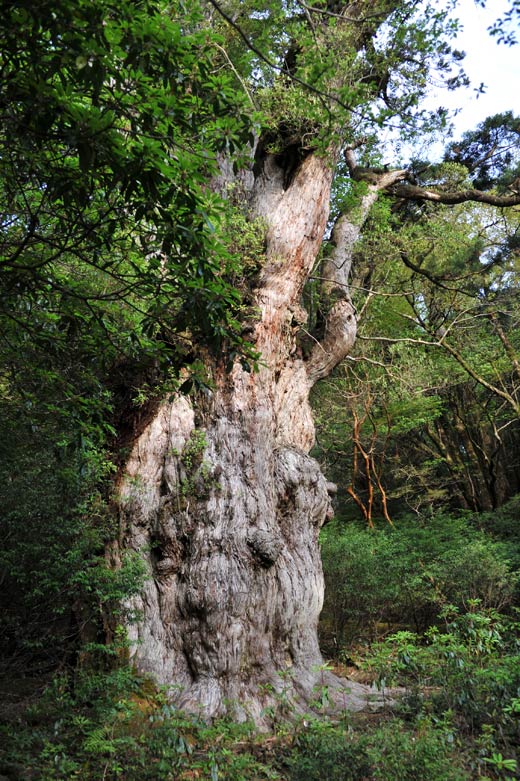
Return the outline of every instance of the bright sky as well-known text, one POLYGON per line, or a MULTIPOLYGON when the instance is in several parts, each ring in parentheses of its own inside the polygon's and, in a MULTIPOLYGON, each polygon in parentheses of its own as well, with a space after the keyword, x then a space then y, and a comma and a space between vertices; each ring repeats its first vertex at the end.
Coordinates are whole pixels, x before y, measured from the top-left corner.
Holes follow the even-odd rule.
MULTIPOLYGON (((457 133, 471 129, 488 116, 508 110, 520 114, 520 44, 509 46, 497 43, 495 38, 489 35, 486 29, 510 7, 510 0, 488 0, 487 6, 483 9, 477 6, 474 0, 459 0, 457 14, 464 28, 453 45, 467 53, 463 66, 472 83, 471 88, 451 93, 444 93, 438 96, 437 102, 450 109, 461 108, 460 114, 454 120, 457 133), (474 91, 483 82, 486 86, 486 93, 477 97, 474 91)), ((517 35, 520 40, 520 30, 517 35)))
MULTIPOLYGON (((452 119, 455 128, 454 137, 460 137, 464 131, 473 129, 488 116, 510 110, 520 116, 520 30, 516 33, 519 43, 513 46, 498 44, 496 38, 489 35, 487 28, 510 8, 510 0, 488 0, 486 8, 477 7, 475 0, 459 0, 456 14, 463 27, 457 38, 451 42, 451 46, 467 53, 462 65, 471 82, 470 87, 450 92, 444 89, 434 90, 426 103, 426 108, 435 109, 442 106, 453 111, 460 110, 452 119), (485 92, 477 96, 477 90, 482 82, 485 86, 485 92)), ((421 149, 406 147, 402 149, 403 159, 410 155, 434 159, 441 158, 447 139, 427 144, 422 140, 421 149)))

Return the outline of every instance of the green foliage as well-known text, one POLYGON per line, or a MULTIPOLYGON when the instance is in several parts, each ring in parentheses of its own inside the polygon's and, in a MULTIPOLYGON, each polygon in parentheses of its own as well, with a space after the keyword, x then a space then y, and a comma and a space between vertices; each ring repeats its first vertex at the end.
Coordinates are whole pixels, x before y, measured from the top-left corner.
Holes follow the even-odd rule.
MULTIPOLYGON (((516 32, 518 28, 518 23, 520 15, 520 7, 517 0, 511 0, 508 10, 504 12, 502 16, 497 19, 488 29, 489 33, 497 38, 498 43, 510 46, 517 44, 517 39, 516 32)), ((480 6, 486 6, 486 0, 477 0, 480 6)))
POLYGON ((415 781, 419 778, 429 781, 463 781, 470 778, 457 761, 443 731, 425 723, 420 731, 411 730, 405 723, 397 719, 390 719, 387 723, 373 730, 364 732, 325 723, 313 722, 305 729, 297 733, 293 743, 294 748, 287 763, 289 768, 288 781, 321 781, 326 778, 332 781, 358 781, 364 779, 387 781, 415 781))
POLYGON ((451 606, 447 606, 441 616, 445 626, 439 628, 433 626, 421 637, 410 632, 399 632, 373 647, 367 662, 368 667, 377 674, 379 685, 386 686, 399 682, 409 687, 410 695, 408 707, 417 712, 429 713, 437 721, 449 718, 463 740, 470 738, 478 749, 472 760, 482 773, 483 763, 493 764, 497 771, 514 771, 516 766, 502 757, 502 750, 510 757, 518 743, 517 696, 520 684, 520 650, 518 640, 519 623, 491 609, 484 609, 475 600, 466 614, 451 606))
POLYGON ((203 455, 207 445, 206 432, 201 429, 194 429, 191 433, 189 438, 182 451, 180 458, 184 471, 184 475, 181 480, 180 490, 182 497, 188 497, 194 495, 205 495, 211 485, 216 483, 211 478, 211 466, 208 462, 203 460, 203 455))
POLYGON ((479 526, 495 539, 500 540, 505 547, 507 552, 507 556, 511 563, 514 570, 520 571, 520 493, 501 507, 492 512, 486 512, 479 515, 478 520, 479 526))
POLYGON ((4 573, 0 617, 2 664, 15 671, 24 666, 46 667, 66 658, 72 659, 80 639, 97 640, 97 627, 103 614, 108 608, 116 614, 119 602, 141 588, 143 575, 141 562, 134 554, 125 555, 118 570, 109 568, 104 556, 104 545, 115 536, 117 524, 105 494, 114 468, 104 451, 84 442, 83 450, 74 443, 53 444, 53 434, 66 440, 68 430, 48 424, 27 430, 20 427, 9 431, 16 432, 17 440, 0 461, 0 475, 2 482, 2 532, 5 540, 0 553, 0 567, 4 573))
MULTIPOLYGON (((280 778, 276 770, 254 756, 256 746, 262 739, 254 735, 252 725, 220 721, 212 727, 184 715, 169 705, 162 694, 148 681, 136 678, 126 666, 109 673, 77 673, 71 680, 65 676, 55 678, 38 703, 32 706, 21 729, 15 735, 0 726, 7 739, 6 766, 30 766, 43 781, 68 781, 73 778, 89 781, 124 779, 128 781, 177 781, 194 778, 222 781, 257 781, 280 778)), ((4 758, 0 749, 0 768, 4 758)))
POLYGON ((7 738, 0 749, 0 768, 29 768, 45 781, 64 781, 72 778, 93 781, 103 777, 109 780, 123 778, 129 781, 180 781, 197 778, 207 781, 310 781, 327 778, 331 780, 410 781, 421 778, 427 781, 462 781, 471 777, 461 769, 446 724, 423 718, 416 725, 393 717, 373 726, 361 720, 338 724, 314 719, 299 721, 295 726, 285 725, 279 736, 255 734, 253 725, 221 720, 209 726, 184 715, 168 704, 163 695, 146 680, 135 678, 126 667, 107 673, 77 673, 73 679, 59 675, 21 719, 15 732, 7 725, 0 725, 0 733, 7 738))
MULTIPOLYGON (((265 248, 267 225, 265 220, 260 217, 253 218, 242 208, 237 206, 228 210, 225 217, 225 228, 228 244, 228 249, 232 257, 237 259, 236 265, 231 274, 235 273, 234 280, 236 285, 242 289, 251 284, 251 279, 255 279, 262 266, 265 248)), ((231 189, 227 194, 232 201, 240 198, 240 193, 231 189)))
POLYGON ((297 733, 293 742, 293 750, 288 760, 288 776, 291 781, 320 781, 325 778, 335 781, 353 781, 357 779, 367 777, 370 770, 370 761, 364 746, 352 736, 346 735, 344 730, 327 723, 322 724, 312 721, 309 726, 297 733))
POLYGON ((271 86, 260 91, 257 97, 261 108, 265 115, 268 143, 268 151, 279 155, 295 144, 302 151, 321 147, 325 149, 330 140, 323 135, 328 126, 323 127, 324 111, 323 103, 316 97, 305 95, 305 89, 297 85, 289 85, 283 81, 278 81, 271 86))
POLYGON ((219 349, 225 336, 232 336, 235 328, 232 315, 239 301, 235 291, 224 283, 220 273, 227 254, 215 236, 222 205, 203 186, 214 171, 217 151, 235 152, 246 140, 250 126, 239 97, 225 73, 214 74, 212 35, 201 27, 202 13, 196 4, 189 13, 180 3, 167 6, 155 1, 115 4, 108 0, 80 3, 61 0, 50 8, 43 4, 29 8, 11 4, 3 8, 1 23, 3 122, 0 138, 0 208, 4 216, 1 252, 5 286, 11 303, 5 315, 26 322, 22 303, 28 299, 44 299, 61 328, 71 319, 76 328, 88 327, 90 320, 104 321, 108 331, 116 330, 110 301, 130 303, 145 335, 157 332, 159 322, 172 328, 172 313, 177 309, 177 329, 190 329, 219 349))
POLYGON ((330 524, 322 534, 322 554, 326 585, 325 606, 322 620, 324 640, 332 652, 356 637, 371 637, 388 630, 389 625, 411 626, 417 631, 424 631, 438 616, 447 603, 455 604, 463 611, 471 599, 479 599, 485 607, 503 608, 511 603, 519 577, 509 567, 505 545, 494 541, 476 529, 464 518, 437 515, 421 520, 417 518, 399 519, 394 527, 367 529, 351 524, 330 524))
POLYGON ((205 431, 200 429, 193 429, 187 442, 183 449, 181 456, 181 460, 188 471, 192 471, 200 462, 202 458, 202 455, 207 445, 207 441, 205 431))
POLYGON ((520 172, 520 161, 517 148, 517 139, 519 124, 518 118, 509 110, 501 114, 494 115, 481 122, 475 131, 467 131, 459 142, 449 144, 446 154, 446 159, 461 164, 470 171, 473 185, 479 189, 487 189, 498 186, 499 191, 504 192, 517 178, 520 172), (495 150, 492 155, 485 153, 490 149, 495 150))

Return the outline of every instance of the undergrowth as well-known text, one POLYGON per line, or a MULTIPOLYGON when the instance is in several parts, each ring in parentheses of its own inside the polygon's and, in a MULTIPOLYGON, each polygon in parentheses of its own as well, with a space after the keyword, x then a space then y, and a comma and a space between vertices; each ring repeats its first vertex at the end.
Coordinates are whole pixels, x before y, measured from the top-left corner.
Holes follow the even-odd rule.
MULTIPOLYGON (((124 665, 125 637, 115 637, 123 653, 91 642, 79 656, 85 666, 47 679, 43 693, 21 697, 22 690, 31 683, 28 673, 23 681, 8 681, 0 691, 0 777, 19 781, 193 781, 475 781, 509 781, 520 778, 518 759, 520 743, 520 625, 517 608, 518 571, 500 544, 466 522, 439 517, 426 528, 404 523, 400 530, 373 534, 353 527, 324 545, 325 568, 335 576, 332 592, 339 659, 355 661, 363 677, 381 688, 402 687, 389 712, 346 714, 337 722, 287 713, 271 734, 258 734, 253 724, 221 720, 209 725, 172 707, 165 692, 124 665), (366 642, 384 628, 383 637, 364 646, 346 645, 343 639, 350 632, 359 639, 358 628, 363 621, 371 628, 361 639, 366 642)), ((507 552, 516 550, 512 534, 507 552)), ((506 518, 508 530, 513 524, 513 513, 506 518)))
POLYGON ((39 701, 29 706, 15 724, 6 719, 1 727, 0 773, 11 779, 51 781, 78 779, 85 781, 187 781, 192 778, 213 781, 331 781, 378 781, 464 781, 473 778, 460 761, 460 751, 453 741, 451 728, 447 723, 424 715, 361 714, 346 716, 338 723, 316 718, 299 719, 280 724, 274 734, 257 734, 253 724, 221 720, 210 725, 185 715, 169 705, 163 693, 146 680, 135 677, 128 669, 123 668, 109 673, 86 673, 55 677, 39 701))

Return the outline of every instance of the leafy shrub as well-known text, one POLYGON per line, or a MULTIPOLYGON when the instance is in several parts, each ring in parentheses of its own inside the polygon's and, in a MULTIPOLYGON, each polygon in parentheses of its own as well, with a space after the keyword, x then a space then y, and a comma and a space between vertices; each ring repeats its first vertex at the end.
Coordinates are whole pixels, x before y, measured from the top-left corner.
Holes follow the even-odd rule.
POLYGON ((57 675, 40 700, 19 719, 14 732, 10 723, 3 725, 0 713, 0 774, 5 771, 17 773, 16 777, 33 777, 45 781, 94 781, 123 779, 127 781, 178 781, 196 778, 218 781, 274 781, 279 778, 278 772, 254 756, 256 746, 263 736, 255 736, 252 724, 237 724, 223 719, 209 726, 167 704, 163 695, 150 681, 138 678, 127 665, 110 672, 80 672, 73 676, 57 675))
MULTIPOLYGON (((297 725, 282 725, 279 735, 256 735, 252 725, 220 720, 210 726, 173 708, 150 682, 135 677, 127 666, 107 673, 79 672, 73 677, 59 675, 38 702, 17 720, 17 730, 0 718, 0 772, 15 772, 23 778, 31 767, 31 776, 46 781, 100 781, 185 781, 196 778, 206 781, 429 781, 469 781, 475 777, 503 779, 502 770, 515 770, 511 755, 490 731, 482 730, 482 740, 474 743, 474 752, 461 751, 456 734, 458 712, 444 713, 445 701, 433 709, 424 700, 411 719, 409 708, 400 719, 380 713, 376 722, 361 715, 335 725, 326 719, 305 721, 297 725)), ((433 665, 441 647, 451 653, 451 640, 431 642, 431 651, 409 635, 400 639, 399 679, 409 680, 407 669, 414 672, 411 679, 416 680, 418 668, 433 665)), ((388 641, 373 658, 380 671, 397 660, 396 645, 388 641)), ((481 635, 488 650, 496 658, 495 635, 479 629, 472 643, 478 645, 481 635)), ((518 699, 509 701, 512 724, 518 699)))
POLYGON ((288 761, 288 778, 292 781, 357 781, 364 779, 368 781, 416 781, 420 779, 427 781, 464 781, 470 778, 458 765, 443 731, 423 723, 420 731, 411 730, 400 719, 392 719, 375 730, 359 731, 317 722, 310 725, 308 730, 299 734, 294 742, 293 750, 288 761))
POLYGON ((101 605, 118 596, 123 589, 115 584, 123 579, 122 573, 112 574, 107 568, 103 555, 105 542, 113 532, 114 521, 103 495, 104 485, 111 466, 99 447, 59 447, 54 441, 71 433, 60 426, 36 429, 30 438, 24 428, 13 425, 12 435, 15 439, 0 465, 0 501, 2 512, 0 527, 4 542, 0 551, 0 570, 4 573, 0 599, 0 651, 3 664, 9 668, 30 667, 32 672, 41 665, 48 668, 68 657, 77 643, 81 625, 85 627, 97 618, 101 605))
POLYGON ((512 565, 515 570, 520 570, 520 494, 518 494, 501 507, 491 512, 482 513, 478 518, 479 526, 487 532, 494 538, 502 542, 505 546, 507 551, 507 555, 512 565))
POLYGON ((312 722, 309 729, 298 734, 293 743, 293 749, 287 763, 289 771, 289 780, 294 781, 320 781, 325 778, 331 781, 353 781, 357 779, 366 777, 370 771, 370 763, 363 746, 358 743, 346 734, 344 730, 329 723, 312 722))
POLYGON ((407 686, 412 695, 408 702, 416 712, 429 712, 438 720, 449 719, 464 741, 472 741, 478 748, 473 760, 481 776, 482 762, 492 763, 500 751, 511 754, 519 744, 520 736, 518 718, 520 711, 520 623, 489 609, 482 609, 474 603, 471 610, 463 615, 451 605, 442 613, 446 625, 441 629, 433 626, 421 637, 411 632, 399 632, 372 647, 365 665, 376 675, 380 686, 403 684, 407 686))
POLYGON ((352 524, 341 527, 337 523, 326 527, 322 539, 322 554, 326 583, 325 603, 322 620, 324 638, 331 653, 357 637, 375 637, 389 625, 413 628, 417 632, 423 631, 436 620, 444 605, 453 604, 462 609, 473 599, 479 599, 483 607, 502 609, 511 602, 518 578, 511 570, 506 555, 506 547, 473 527, 466 518, 437 515, 427 520, 403 519, 394 527, 369 529, 352 524))
POLYGON ((436 729, 425 721, 420 730, 408 730, 402 721, 396 719, 374 731, 370 736, 368 752, 373 764, 373 779, 379 781, 416 781, 420 779, 427 781, 469 781, 469 775, 461 767, 446 734, 440 729, 436 729))

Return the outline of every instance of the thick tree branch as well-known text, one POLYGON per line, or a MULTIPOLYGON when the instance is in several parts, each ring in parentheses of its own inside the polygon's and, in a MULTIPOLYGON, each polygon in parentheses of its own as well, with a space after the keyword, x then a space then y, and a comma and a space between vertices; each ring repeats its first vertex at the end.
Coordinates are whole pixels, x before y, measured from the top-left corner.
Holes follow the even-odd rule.
POLYGON ((444 192, 422 187, 407 183, 393 185, 390 193, 394 196, 408 200, 437 202, 448 205, 454 205, 471 201, 492 205, 498 207, 509 207, 520 205, 520 193, 516 193, 509 195, 499 195, 489 192, 473 189, 469 189, 452 192, 444 192))
POLYGON ((327 317, 325 335, 323 339, 315 345, 307 364, 307 370, 309 381, 313 384, 318 380, 329 375, 334 368, 350 351, 355 343, 357 327, 354 308, 349 298, 342 298, 333 305, 327 317))
POLYGON ((349 294, 349 281, 354 247, 371 210, 381 191, 407 176, 407 170, 381 171, 363 169, 356 164, 352 146, 345 153, 345 159, 353 177, 368 182, 367 192, 361 197, 355 207, 338 218, 334 226, 331 237, 331 252, 324 265, 322 280, 322 291, 324 300, 330 302, 330 308, 325 317, 326 323, 324 339, 315 345, 307 365, 309 380, 313 383, 329 374, 332 370, 351 350, 355 341, 357 328, 355 313, 349 294))

